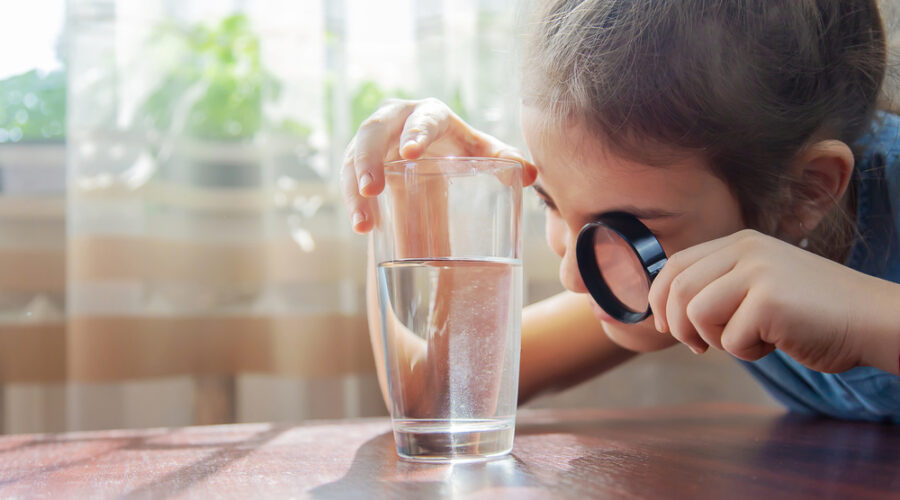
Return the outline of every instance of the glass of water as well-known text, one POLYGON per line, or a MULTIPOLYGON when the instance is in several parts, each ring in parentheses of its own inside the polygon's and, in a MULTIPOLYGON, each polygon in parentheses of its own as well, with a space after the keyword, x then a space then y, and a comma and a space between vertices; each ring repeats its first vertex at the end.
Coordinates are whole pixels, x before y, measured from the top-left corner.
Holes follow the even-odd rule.
POLYGON ((502 159, 452 157, 393 162, 385 165, 386 189, 378 199, 375 235, 375 257, 382 332, 381 347, 387 378, 395 440, 399 456, 412 460, 437 462, 479 460, 506 455, 512 448, 517 398, 521 328, 522 290, 521 252, 522 170, 520 163, 502 159))

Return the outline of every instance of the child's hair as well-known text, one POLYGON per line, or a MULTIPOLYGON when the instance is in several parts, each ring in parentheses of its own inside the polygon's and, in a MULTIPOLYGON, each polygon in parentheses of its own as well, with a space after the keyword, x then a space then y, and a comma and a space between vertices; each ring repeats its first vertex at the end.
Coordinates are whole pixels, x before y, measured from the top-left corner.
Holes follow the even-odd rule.
MULTIPOLYGON (((547 111, 547 116, 573 118, 593 130, 621 155, 652 164, 663 164, 669 154, 701 153, 737 196, 746 225, 771 235, 776 232, 780 215, 804 190, 788 178, 787 165, 813 139, 835 138, 852 145, 870 125, 886 70, 885 32, 875 0, 552 0, 545 3, 525 54, 524 98, 547 111)), ((832 210, 809 237, 811 250, 835 258, 845 252, 856 227, 841 208, 832 210)))

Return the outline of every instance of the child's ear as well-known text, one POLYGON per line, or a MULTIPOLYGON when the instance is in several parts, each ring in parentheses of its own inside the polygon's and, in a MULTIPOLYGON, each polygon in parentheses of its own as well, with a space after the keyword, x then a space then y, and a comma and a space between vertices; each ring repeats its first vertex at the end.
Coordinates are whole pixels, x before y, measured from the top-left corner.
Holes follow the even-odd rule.
POLYGON ((854 157, 850 148, 846 143, 836 140, 824 140, 813 144, 803 150, 793 164, 792 217, 787 218, 794 222, 793 227, 782 227, 784 234, 795 236, 799 240, 815 229, 827 213, 839 204, 848 187, 854 166, 854 157))

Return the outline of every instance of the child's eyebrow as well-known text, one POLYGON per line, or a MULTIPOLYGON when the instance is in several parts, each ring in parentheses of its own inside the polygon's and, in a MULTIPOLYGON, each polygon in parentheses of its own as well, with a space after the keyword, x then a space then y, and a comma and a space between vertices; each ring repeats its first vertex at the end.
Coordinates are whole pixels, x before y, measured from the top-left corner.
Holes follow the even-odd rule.
POLYGON ((620 207, 617 207, 590 215, 590 220, 597 220, 601 215, 612 212, 624 212, 632 215, 641 220, 650 220, 666 218, 673 218, 682 215, 684 212, 674 212, 666 210, 654 208, 640 208, 633 206, 624 206, 620 207))
MULTIPOLYGON (((642 208, 631 205, 625 206, 615 207, 599 212, 594 213, 589 216, 589 219, 594 220, 598 219, 602 215, 611 212, 626 212, 642 220, 647 220, 676 217, 682 215, 684 212, 677 212, 656 208, 642 208)), ((534 190, 552 204, 554 202, 545 189, 540 184, 536 183, 532 185, 534 190)))

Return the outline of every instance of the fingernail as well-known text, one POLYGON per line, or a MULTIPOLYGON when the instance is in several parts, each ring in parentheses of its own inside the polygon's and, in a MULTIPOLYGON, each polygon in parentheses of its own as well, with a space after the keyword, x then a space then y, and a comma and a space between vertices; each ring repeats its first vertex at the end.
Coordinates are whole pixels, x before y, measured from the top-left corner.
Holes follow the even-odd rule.
POLYGON ((700 349, 694 346, 689 345, 689 347, 694 354, 698 355, 703 353, 704 352, 700 349))
POLYGON ((373 178, 370 173, 365 173, 360 177, 359 182, 359 187, 360 191, 373 182, 373 178))
POLYGON ((658 332, 662 333, 662 328, 661 323, 658 317, 654 317, 654 321, 655 327, 658 332))
POLYGON ((352 216, 352 225, 355 227, 361 223, 362 222, 366 220, 366 218, 364 214, 360 212, 355 212, 352 216))
POLYGON ((418 144, 418 138, 414 139, 411 139, 405 142, 402 147, 401 149, 406 149, 410 147, 417 146, 418 144))

